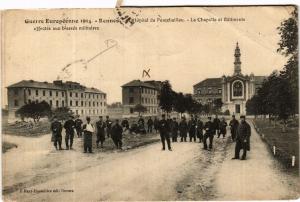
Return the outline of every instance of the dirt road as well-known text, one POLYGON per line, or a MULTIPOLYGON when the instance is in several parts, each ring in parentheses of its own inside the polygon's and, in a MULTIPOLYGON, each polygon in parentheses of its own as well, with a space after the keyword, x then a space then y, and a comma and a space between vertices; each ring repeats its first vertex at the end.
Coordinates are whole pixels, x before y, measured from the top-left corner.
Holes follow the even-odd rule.
POLYGON ((216 138, 213 151, 202 150, 202 144, 196 143, 173 143, 173 152, 161 151, 160 143, 154 144, 128 151, 107 153, 83 154, 79 148, 82 139, 76 139, 74 151, 54 151, 51 144, 49 134, 35 139, 10 136, 3 136, 7 141, 14 142, 20 146, 16 149, 12 149, 3 155, 4 169, 3 178, 4 190, 4 199, 18 201, 85 201, 108 200, 211 200, 234 199, 248 199, 256 193, 259 193, 255 199, 261 199, 276 191, 272 198, 286 198, 290 196, 288 179, 283 177, 273 165, 274 161, 255 132, 252 136, 252 150, 247 161, 231 161, 233 147, 230 138, 216 138))

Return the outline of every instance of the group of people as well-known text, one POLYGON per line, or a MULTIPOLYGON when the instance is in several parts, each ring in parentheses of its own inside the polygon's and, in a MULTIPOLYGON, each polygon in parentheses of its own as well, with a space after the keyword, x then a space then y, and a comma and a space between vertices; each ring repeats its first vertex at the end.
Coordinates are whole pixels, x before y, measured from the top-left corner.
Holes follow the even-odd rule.
MULTIPOLYGON (((126 117, 120 124, 118 119, 116 119, 114 124, 107 115, 105 121, 101 115, 98 121, 97 120, 94 127, 89 116, 86 119, 85 125, 78 115, 76 118, 72 116, 62 125, 55 116, 51 126, 53 146, 58 150, 62 150, 62 129, 65 128, 65 144, 67 150, 72 149, 75 132, 79 138, 83 135, 84 149, 84 153, 88 152, 92 153, 92 134, 95 133, 97 137, 96 142, 97 148, 99 147, 103 148, 103 144, 106 138, 112 138, 113 141, 117 149, 122 149, 122 140, 123 134, 126 130, 130 133, 146 133, 159 132, 160 134, 162 145, 162 150, 166 150, 166 142, 167 144, 168 150, 172 151, 171 142, 177 142, 180 136, 180 142, 186 142, 188 137, 190 142, 199 140, 205 150, 211 150, 213 146, 213 139, 216 134, 218 138, 222 137, 225 138, 228 125, 224 117, 220 120, 217 115, 216 115, 212 121, 212 117, 208 117, 205 123, 198 117, 192 115, 188 121, 186 117, 182 116, 180 122, 174 117, 172 118, 163 114, 160 120, 155 116, 154 120, 150 116, 146 123, 142 115, 138 118, 137 125, 134 121, 130 126, 128 119, 126 117), (209 140, 209 144, 207 146, 207 140, 209 140)), ((233 159, 239 159, 240 150, 243 150, 242 159, 246 159, 246 154, 250 147, 250 140, 251 130, 249 125, 245 120, 245 116, 240 117, 241 121, 236 120, 234 114, 229 124, 230 127, 232 140, 236 141, 235 156, 233 159)))

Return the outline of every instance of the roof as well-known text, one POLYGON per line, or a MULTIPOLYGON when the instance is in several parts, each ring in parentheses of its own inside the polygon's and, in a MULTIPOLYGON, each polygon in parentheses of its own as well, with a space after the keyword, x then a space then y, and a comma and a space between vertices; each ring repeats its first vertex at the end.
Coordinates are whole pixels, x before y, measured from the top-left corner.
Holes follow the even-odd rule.
POLYGON ((138 80, 135 80, 131 81, 121 86, 124 87, 145 87, 154 89, 157 88, 149 83, 146 83, 142 81, 138 80))
MULTIPOLYGON (((59 90, 63 90, 72 89, 67 85, 71 83, 71 82, 63 83, 61 84, 63 85, 57 85, 53 83, 46 82, 42 82, 31 80, 23 80, 19 82, 11 85, 6 88, 25 88, 23 87, 30 88, 48 89, 59 90)), ((86 92, 97 93, 105 93, 100 90, 95 88, 90 88, 83 86, 79 85, 79 83, 73 82, 72 83, 76 84, 75 83, 80 87, 86 92)))
POLYGON ((53 83, 46 82, 42 82, 31 80, 23 80, 19 82, 11 85, 6 88, 16 88, 21 87, 36 88, 53 89, 59 90, 63 90, 62 86, 58 86, 53 84, 53 83))
POLYGON ((222 78, 208 78, 194 85, 194 87, 200 86, 204 87, 213 86, 221 86, 222 84, 222 78))

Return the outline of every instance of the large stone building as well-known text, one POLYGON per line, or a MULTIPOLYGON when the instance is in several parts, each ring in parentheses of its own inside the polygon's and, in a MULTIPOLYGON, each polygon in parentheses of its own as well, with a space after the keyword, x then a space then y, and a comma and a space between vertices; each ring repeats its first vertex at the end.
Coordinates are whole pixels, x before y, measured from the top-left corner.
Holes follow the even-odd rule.
POLYGON ((254 96, 257 92, 258 88, 261 86, 263 81, 266 77, 264 76, 254 76, 253 72, 249 75, 242 74, 241 67, 241 62, 240 58, 241 54, 240 49, 237 42, 234 54, 234 70, 233 75, 227 76, 224 75, 220 78, 209 78, 202 81, 198 83, 193 86, 194 90, 194 99, 203 104, 213 104, 214 99, 221 99, 223 104, 222 111, 229 110, 230 114, 246 114, 246 104, 247 100, 254 96))
POLYGON ((106 94, 103 92, 95 88, 89 88, 82 85, 76 82, 66 81, 68 82, 62 82, 61 80, 57 80, 52 83, 45 82, 41 82, 30 80, 24 80, 7 87, 8 91, 8 103, 9 119, 15 119, 15 111, 27 103, 33 102, 37 102, 46 101, 52 108, 63 107, 69 107, 76 115, 93 116, 104 115, 107 113, 106 108, 106 94))
POLYGON ((139 104, 140 104, 147 108, 147 112, 143 113, 146 115, 156 115, 160 112, 158 96, 160 91, 161 83, 160 81, 146 81, 134 80, 128 83, 127 83, 122 86, 122 97, 123 111, 125 115, 128 114, 134 114, 134 107, 139 104))

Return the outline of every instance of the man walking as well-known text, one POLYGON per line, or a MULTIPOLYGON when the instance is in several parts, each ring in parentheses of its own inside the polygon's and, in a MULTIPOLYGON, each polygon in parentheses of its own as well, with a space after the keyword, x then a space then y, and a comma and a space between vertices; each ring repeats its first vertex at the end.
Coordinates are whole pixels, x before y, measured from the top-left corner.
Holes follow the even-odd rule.
POLYGON ((159 121, 157 117, 155 117, 154 120, 154 128, 156 133, 158 133, 159 129, 159 121))
POLYGON ((225 118, 223 117, 221 122, 220 123, 220 132, 218 134, 218 139, 222 133, 223 137, 224 139, 226 135, 227 130, 226 132, 227 122, 226 123, 225 118))
POLYGON ((66 121, 64 125, 66 135, 65 136, 65 140, 66 148, 67 150, 72 149, 74 148, 72 148, 74 136, 75 124, 74 119, 73 121, 74 117, 73 116, 69 116, 69 120, 66 121))
POLYGON ((197 120, 196 129, 196 131, 197 139, 198 137, 200 144, 203 140, 203 123, 200 118, 197 120))
POLYGON ((125 118, 121 123, 121 125, 124 129, 125 127, 124 132, 127 130, 129 130, 129 122, 127 118, 125 118))
POLYGON ((112 126, 111 132, 111 136, 114 143, 117 149, 122 149, 122 136, 123 130, 119 123, 119 121, 120 120, 116 119, 116 123, 112 126))
POLYGON ((209 149, 212 149, 213 142, 214 132, 215 132, 213 124, 211 120, 211 117, 208 117, 208 121, 206 122, 204 127, 205 131, 203 142, 204 144, 204 149, 207 150, 207 140, 209 137, 209 149))
POLYGON ((51 139, 53 143, 54 141, 54 146, 56 149, 57 150, 62 150, 61 144, 62 142, 62 133, 61 135, 62 129, 62 124, 56 119, 58 118, 54 116, 53 121, 51 124, 52 137, 51 139), (58 144, 58 148, 57 146, 58 144))
POLYGON ((191 143, 192 141, 193 139, 195 143, 196 141, 196 122, 193 116, 194 115, 191 115, 191 119, 188 124, 189 130, 189 138, 191 143))
POLYGON ((171 128, 172 142, 177 142, 178 134, 178 125, 179 127, 177 120, 176 122, 176 118, 174 117, 171 124, 171 128))
POLYGON ((241 121, 239 125, 238 124, 237 133, 235 151, 235 157, 232 159, 239 159, 240 157, 239 153, 242 148, 243 152, 241 160, 246 160, 247 149, 249 152, 250 148, 250 144, 251 128, 249 124, 245 121, 245 116, 241 116, 241 121))
POLYGON ((92 135, 94 132, 94 127, 90 122, 90 117, 87 117, 86 119, 87 123, 83 125, 84 137, 84 141, 83 139, 84 145, 84 153, 89 152, 89 153, 93 153, 92 150, 92 135))
POLYGON ((106 129, 107 137, 109 138, 111 134, 111 130, 112 122, 109 118, 109 116, 106 116, 106 123, 105 121, 106 129))
POLYGON ((106 126, 104 121, 103 120, 102 116, 99 116, 99 121, 96 122, 97 137, 96 144, 98 149, 99 145, 99 141, 101 145, 101 148, 103 148, 103 144, 105 140, 105 130, 106 126))
POLYGON ((162 120, 160 120, 159 124, 159 128, 160 134, 162 145, 162 150, 165 150, 165 141, 167 141, 167 143, 169 151, 172 151, 171 146, 169 134, 170 132, 170 127, 165 117, 165 114, 162 115, 162 120))
POLYGON ((152 133, 153 123, 153 121, 151 117, 150 117, 147 122, 147 131, 148 133, 152 133))
POLYGON ((76 120, 75 121, 75 127, 78 138, 80 138, 82 135, 82 123, 83 123, 81 119, 79 117, 81 116, 78 115, 76 120))
POLYGON ((235 115, 232 115, 232 119, 229 124, 230 125, 231 133, 232 140, 235 141, 236 137, 236 134, 239 123, 235 118, 235 115))
POLYGON ((215 117, 213 121, 214 135, 217 133, 218 136, 220 132, 220 121, 217 114, 216 116, 215 114, 215 117))
POLYGON ((186 139, 187 137, 188 125, 184 116, 183 118, 182 116, 181 121, 179 125, 179 128, 181 140, 181 142, 185 141, 184 142, 188 141, 186 139))

